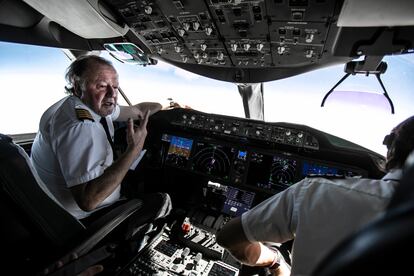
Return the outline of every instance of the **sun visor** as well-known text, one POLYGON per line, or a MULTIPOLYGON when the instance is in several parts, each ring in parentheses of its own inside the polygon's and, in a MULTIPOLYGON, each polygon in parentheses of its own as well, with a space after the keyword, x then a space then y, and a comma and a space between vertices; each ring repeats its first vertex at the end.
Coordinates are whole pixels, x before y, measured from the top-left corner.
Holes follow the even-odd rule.
POLYGON ((337 27, 383 27, 406 26, 414 25, 414 1, 412 0, 345 0, 338 19, 337 27))
POLYGON ((59 0, 23 0, 29 5, 51 20, 59 24, 68 30, 86 39, 97 38, 109 38, 122 36, 126 34, 128 30, 128 26, 121 26, 110 12, 101 4, 99 0, 75 1, 59 0))

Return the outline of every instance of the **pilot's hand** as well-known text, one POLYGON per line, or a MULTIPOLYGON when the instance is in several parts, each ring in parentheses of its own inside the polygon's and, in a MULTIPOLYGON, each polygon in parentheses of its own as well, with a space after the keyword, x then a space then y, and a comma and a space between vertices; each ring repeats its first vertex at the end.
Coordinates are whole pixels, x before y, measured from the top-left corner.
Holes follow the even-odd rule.
POLYGON ((150 116, 150 111, 146 111, 144 115, 142 120, 140 121, 140 125, 138 126, 134 125, 133 120, 130 118, 127 123, 127 142, 128 146, 127 150, 134 152, 134 154, 138 154, 141 151, 145 141, 145 139, 147 135, 147 131, 146 127, 148 122, 149 114, 150 116))
POLYGON ((281 262, 279 267, 275 269, 268 269, 269 273, 268 276, 290 276, 291 274, 291 268, 284 259, 285 258, 281 258, 281 262))
POLYGON ((179 103, 172 101, 170 101, 169 105, 165 106, 162 107, 162 110, 167 110, 177 108, 181 108, 181 105, 179 103))
POLYGON ((168 110, 176 108, 179 108, 192 109, 190 106, 186 105, 180 105, 179 103, 172 101, 171 101, 169 105, 162 108, 162 110, 168 110))

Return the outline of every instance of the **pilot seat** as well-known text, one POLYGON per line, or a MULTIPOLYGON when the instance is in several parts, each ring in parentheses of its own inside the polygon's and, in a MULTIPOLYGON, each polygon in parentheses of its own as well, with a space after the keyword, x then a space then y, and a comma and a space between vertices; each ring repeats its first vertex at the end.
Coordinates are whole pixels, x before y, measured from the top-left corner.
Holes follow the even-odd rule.
POLYGON ((126 200, 92 223, 86 226, 70 214, 55 200, 39 177, 31 164, 29 157, 22 147, 14 143, 10 137, 0 134, 0 210, 1 230, 0 235, 2 255, 0 259, 2 275, 32 275, 60 259, 64 256, 75 255, 81 260, 86 259, 84 263, 80 262, 69 267, 70 271, 59 275, 76 275, 85 267, 115 254, 119 248, 128 248, 129 252, 137 253, 154 238, 162 232, 165 218, 171 210, 170 202, 154 213, 153 217, 149 218, 143 200, 137 199, 126 200), (80 258, 86 255, 90 258, 80 258))

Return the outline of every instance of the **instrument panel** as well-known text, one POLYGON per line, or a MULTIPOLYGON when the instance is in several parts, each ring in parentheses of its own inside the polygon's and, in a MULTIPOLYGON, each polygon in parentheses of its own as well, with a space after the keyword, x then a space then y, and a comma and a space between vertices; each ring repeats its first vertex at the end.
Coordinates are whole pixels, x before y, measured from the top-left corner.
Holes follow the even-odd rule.
POLYGON ((365 177, 367 174, 364 170, 337 163, 333 163, 301 156, 301 155, 288 152, 273 150, 268 150, 247 146, 242 146, 235 144, 227 143, 217 140, 207 139, 204 137, 187 137, 164 133, 161 138, 164 143, 166 152, 164 164, 168 166, 205 176, 213 181, 232 186, 241 186, 255 191, 273 194, 283 190, 306 177, 319 176, 336 178, 351 177, 365 177))
POLYGON ((200 112, 195 110, 178 108, 159 112, 151 116, 147 126, 148 135, 146 140, 148 179, 158 185, 158 190, 167 191, 184 210, 200 208, 217 216, 226 215, 231 217, 238 216, 271 196, 280 192, 307 177, 341 178, 352 177, 382 178, 383 174, 378 165, 384 158, 377 154, 343 139, 304 125, 268 122, 200 112))

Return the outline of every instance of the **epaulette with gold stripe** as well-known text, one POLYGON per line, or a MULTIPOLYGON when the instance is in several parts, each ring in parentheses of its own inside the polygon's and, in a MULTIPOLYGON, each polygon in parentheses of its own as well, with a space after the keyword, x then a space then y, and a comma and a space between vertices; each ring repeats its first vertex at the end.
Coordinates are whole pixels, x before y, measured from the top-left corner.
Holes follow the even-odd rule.
POLYGON ((85 120, 89 120, 94 121, 94 120, 91 114, 88 110, 80 108, 75 108, 76 114, 78 119, 83 121, 85 120))

